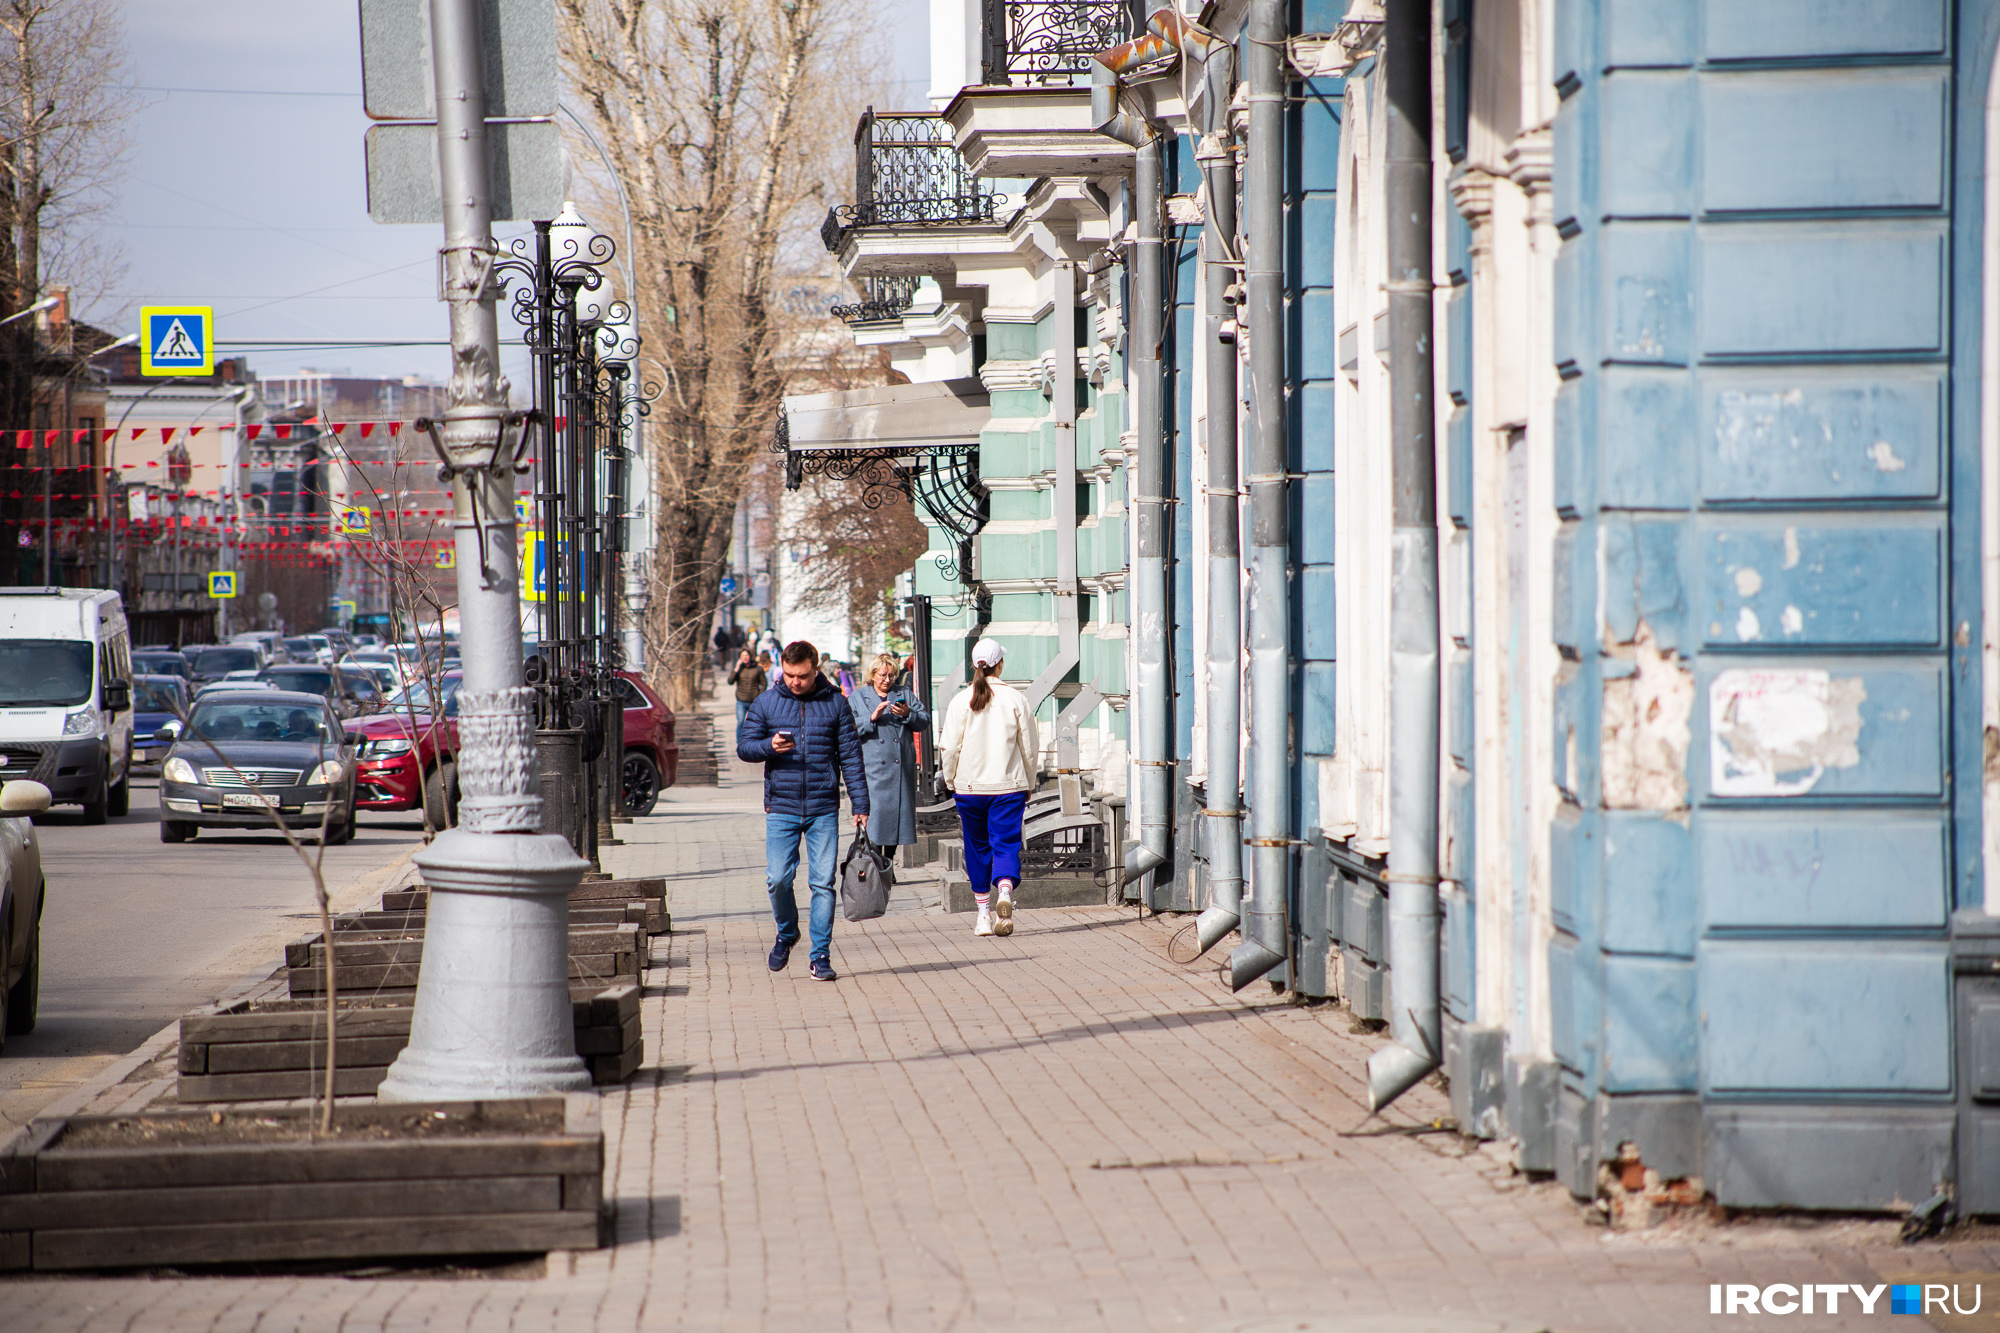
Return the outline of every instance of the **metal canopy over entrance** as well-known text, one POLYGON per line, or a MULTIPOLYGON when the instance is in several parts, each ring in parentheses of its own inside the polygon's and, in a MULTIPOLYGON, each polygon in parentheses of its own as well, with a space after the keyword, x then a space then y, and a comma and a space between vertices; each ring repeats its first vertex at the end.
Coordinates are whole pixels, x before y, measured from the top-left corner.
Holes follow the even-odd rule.
POLYGON ((774 449, 786 454, 786 488, 796 490, 806 475, 862 480, 869 491, 865 503, 879 505, 883 489, 891 487, 921 503, 936 524, 964 543, 984 525, 984 489, 978 479, 977 456, 979 433, 990 417, 988 393, 977 378, 786 397, 774 449))

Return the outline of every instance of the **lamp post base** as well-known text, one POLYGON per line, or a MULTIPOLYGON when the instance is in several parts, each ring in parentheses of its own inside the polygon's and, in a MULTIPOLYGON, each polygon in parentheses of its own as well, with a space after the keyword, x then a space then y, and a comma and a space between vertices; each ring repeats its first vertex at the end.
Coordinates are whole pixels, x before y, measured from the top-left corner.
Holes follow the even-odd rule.
POLYGON ((424 947, 410 1040, 377 1092, 382 1101, 459 1100, 532 1095, 587 1089, 591 1078, 575 1050, 568 972, 568 896, 589 866, 560 835, 474 833, 461 828, 446 831, 414 858, 430 891, 424 947))

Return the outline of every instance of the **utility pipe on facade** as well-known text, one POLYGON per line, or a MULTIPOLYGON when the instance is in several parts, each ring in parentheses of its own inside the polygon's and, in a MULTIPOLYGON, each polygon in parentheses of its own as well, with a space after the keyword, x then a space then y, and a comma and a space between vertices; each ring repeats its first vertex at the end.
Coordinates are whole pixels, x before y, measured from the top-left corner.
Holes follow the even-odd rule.
POLYGON ((1100 131, 1136 148, 1131 196, 1135 239, 1130 260, 1131 314, 1128 326, 1129 361, 1133 376, 1133 419, 1136 441, 1132 499, 1136 556, 1127 587, 1135 653, 1132 704, 1139 807, 1138 841, 1125 859, 1122 882, 1128 883, 1169 864, 1172 802, 1166 650, 1165 494, 1167 483, 1164 434, 1162 337, 1163 317, 1162 179, 1158 138, 1147 119, 1117 107, 1117 67, 1106 62, 1136 43, 1127 43, 1099 55, 1092 64, 1093 120, 1100 131))
POLYGON ((1391 594, 1389 936, 1392 1042, 1368 1059, 1369 1109, 1378 1111, 1438 1066, 1442 1055, 1439 997, 1438 831, 1440 706, 1440 632, 1434 424, 1430 0, 1388 0, 1385 17, 1386 181, 1393 513, 1391 594))
POLYGON ((523 682, 512 452, 508 436, 526 425, 509 411, 499 365, 483 60, 477 0, 430 0, 444 230, 442 257, 454 364, 448 404, 434 436, 451 476, 464 681, 459 697, 461 822, 415 856, 432 894, 410 1040, 379 1089, 383 1101, 503 1097, 587 1088, 589 1075, 575 1052, 567 962, 567 895, 588 867, 561 836, 540 834, 541 806, 533 766, 532 692, 523 682))
POLYGON ((1132 691, 1140 806, 1137 844, 1124 861, 1123 884, 1168 865, 1171 855, 1172 763, 1170 756, 1169 682, 1166 643, 1168 628, 1165 508, 1171 500, 1164 422, 1164 319, 1163 188, 1160 137, 1148 116, 1121 105, 1119 76, 1181 56, 1202 59, 1219 46, 1214 36, 1171 9, 1153 13, 1148 32, 1097 54, 1092 63, 1092 120, 1097 131, 1134 147, 1133 201, 1132 308, 1128 326, 1137 455, 1133 480, 1135 559, 1128 587, 1130 622, 1135 630, 1135 666, 1132 691))
POLYGON ((1248 782, 1251 877, 1242 922, 1243 939, 1231 956, 1231 985, 1238 991, 1286 961, 1291 850, 1289 528, 1283 282, 1284 58, 1287 0, 1253 0, 1242 50, 1249 104, 1245 174, 1245 289, 1249 351, 1249 448, 1247 458, 1251 540, 1247 579, 1251 699, 1248 782))
POLYGON ((1204 96, 1204 132, 1197 155, 1205 174, 1206 208, 1201 244, 1206 274, 1206 419, 1208 535, 1207 750, 1206 802, 1209 902, 1197 920, 1198 947, 1205 952, 1239 925, 1243 889, 1240 810, 1241 574, 1239 519, 1237 342, 1229 289, 1235 286, 1237 172, 1229 125, 1235 62, 1228 53, 1219 53, 1207 63, 1204 96))

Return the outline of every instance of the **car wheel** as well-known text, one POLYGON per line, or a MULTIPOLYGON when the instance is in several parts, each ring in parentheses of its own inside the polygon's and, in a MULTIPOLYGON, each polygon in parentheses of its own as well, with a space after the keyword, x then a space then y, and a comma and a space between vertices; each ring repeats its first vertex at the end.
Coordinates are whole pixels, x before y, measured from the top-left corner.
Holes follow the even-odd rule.
POLYGON ((128 762, 126 778, 110 788, 107 809, 111 817, 123 817, 129 815, 131 786, 130 777, 130 767, 128 762))
POLYGON ((424 777, 423 797, 429 821, 434 828, 442 829, 456 823, 457 793, 455 765, 441 762, 424 777))
POLYGON ((8 1033, 22 1035, 32 1032, 37 1024, 40 957, 40 919, 39 912, 32 927, 25 968, 21 977, 7 995, 5 1010, 5 1026, 8 1033))
POLYGON ((634 750, 626 752, 622 770, 622 791, 624 810, 630 817, 649 815, 655 807, 660 789, 658 769, 651 757, 642 751, 634 750))
POLYGON ((110 789, 107 775, 100 778, 94 792, 83 801, 84 822, 88 825, 101 825, 106 823, 110 799, 110 789))
POLYGON ((196 826, 180 821, 162 820, 160 827, 160 839, 163 843, 174 844, 184 843, 195 835, 196 826))

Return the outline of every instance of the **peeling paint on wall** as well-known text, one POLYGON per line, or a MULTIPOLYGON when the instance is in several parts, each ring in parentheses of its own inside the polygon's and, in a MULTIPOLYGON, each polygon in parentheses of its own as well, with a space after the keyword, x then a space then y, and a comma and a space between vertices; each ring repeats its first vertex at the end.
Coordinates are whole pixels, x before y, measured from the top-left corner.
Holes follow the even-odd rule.
POLYGON ((1642 622, 1630 652, 1631 674, 1606 679, 1603 686, 1601 766, 1604 805, 1609 808, 1676 811, 1687 807, 1686 756, 1691 737, 1689 722, 1695 690, 1692 672, 1676 653, 1658 651, 1651 628, 1642 622))
POLYGON ((1868 697, 1861 677, 1833 678, 1828 671, 1815 669, 1733 669, 1720 673, 1710 685, 1711 791, 1716 796, 1781 797, 1807 794, 1827 771, 1859 764, 1860 704, 1868 697))

